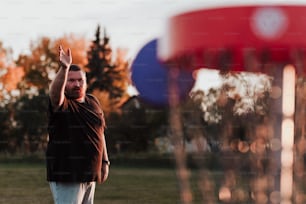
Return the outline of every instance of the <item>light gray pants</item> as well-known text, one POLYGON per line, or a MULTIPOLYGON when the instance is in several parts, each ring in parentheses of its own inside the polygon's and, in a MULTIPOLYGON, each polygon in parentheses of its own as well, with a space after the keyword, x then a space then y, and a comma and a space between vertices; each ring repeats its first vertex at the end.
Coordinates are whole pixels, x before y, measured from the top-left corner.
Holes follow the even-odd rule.
POLYGON ((94 194, 95 190, 96 182, 75 183, 50 182, 49 182, 54 201, 55 204, 93 204, 94 202, 94 194))

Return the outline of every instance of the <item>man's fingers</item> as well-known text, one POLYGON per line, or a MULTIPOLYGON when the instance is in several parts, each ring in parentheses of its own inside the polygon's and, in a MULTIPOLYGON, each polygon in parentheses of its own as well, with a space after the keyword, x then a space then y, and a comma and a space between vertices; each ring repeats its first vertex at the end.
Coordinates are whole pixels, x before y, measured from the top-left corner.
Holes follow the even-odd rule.
POLYGON ((63 49, 61 45, 59 45, 59 55, 60 59, 61 57, 65 52, 64 53, 63 49))
POLYGON ((71 54, 71 50, 72 49, 68 48, 67 53, 68 56, 72 55, 71 54))

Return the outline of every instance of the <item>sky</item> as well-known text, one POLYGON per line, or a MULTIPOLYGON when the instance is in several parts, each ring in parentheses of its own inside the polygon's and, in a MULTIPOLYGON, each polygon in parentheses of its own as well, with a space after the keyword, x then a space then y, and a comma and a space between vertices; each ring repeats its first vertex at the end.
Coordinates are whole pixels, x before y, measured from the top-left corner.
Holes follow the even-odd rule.
POLYGON ((98 23, 102 28, 106 28, 107 34, 111 37, 111 46, 116 47, 128 48, 130 57, 134 57, 142 46, 149 41, 161 35, 166 19, 174 13, 179 12, 187 8, 190 2, 179 0, 77 0, 0 0, 0 24, 1 26, 0 39, 6 47, 11 47, 14 52, 14 56, 18 56, 19 53, 25 53, 29 50, 30 40, 34 41, 43 36, 52 37, 56 38, 71 33, 93 40, 94 36, 98 23))
MULTIPOLYGON (((26 0, 0 0, 0 23, 1 27, 0 34, 0 41, 4 43, 4 47, 12 47, 15 58, 21 53, 27 53, 29 50, 30 42, 36 40, 40 37, 44 36, 52 38, 61 37, 65 34, 72 34, 84 37, 89 40, 93 40, 98 23, 102 28, 106 28, 107 33, 110 37, 110 43, 113 49, 120 48, 126 48, 128 51, 128 56, 131 60, 136 56, 138 52, 145 44, 153 39, 161 37, 166 29, 167 23, 171 16, 197 9, 216 7, 220 7, 229 5, 264 4, 283 3, 288 4, 288 0, 250 0, 246 1, 238 0, 26 0)), ((306 0, 291 0, 290 4, 306 2, 306 0)))
MULTIPOLYGON (((41 36, 58 37, 72 33, 86 38, 92 40, 98 23, 107 30, 107 34, 111 37, 111 46, 116 47, 128 48, 130 57, 134 57, 144 44, 153 39, 160 37, 163 33, 170 17, 185 12, 192 10, 220 6, 245 4, 254 4, 254 2, 263 4, 285 2, 288 4, 288 0, 284 1, 268 0, 250 0, 246 1, 232 0, 26 0, 0 0, 0 23, 1 27, 0 34, 0 39, 4 44, 4 46, 12 48, 16 57, 20 53, 26 53, 29 49, 30 40, 35 41, 41 36)), ((306 0, 295 1, 289 3, 302 2, 306 0)))

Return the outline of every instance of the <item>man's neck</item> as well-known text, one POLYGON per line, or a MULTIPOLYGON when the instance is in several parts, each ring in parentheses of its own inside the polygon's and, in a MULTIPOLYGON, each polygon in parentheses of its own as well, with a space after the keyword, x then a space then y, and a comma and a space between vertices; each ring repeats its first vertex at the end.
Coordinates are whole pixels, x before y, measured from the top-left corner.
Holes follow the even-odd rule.
POLYGON ((85 101, 85 95, 84 97, 76 98, 70 97, 67 95, 66 94, 67 99, 73 100, 79 102, 80 103, 84 103, 85 101))
POLYGON ((84 103, 85 101, 85 97, 81 97, 83 98, 75 99, 75 100, 80 103, 84 103))

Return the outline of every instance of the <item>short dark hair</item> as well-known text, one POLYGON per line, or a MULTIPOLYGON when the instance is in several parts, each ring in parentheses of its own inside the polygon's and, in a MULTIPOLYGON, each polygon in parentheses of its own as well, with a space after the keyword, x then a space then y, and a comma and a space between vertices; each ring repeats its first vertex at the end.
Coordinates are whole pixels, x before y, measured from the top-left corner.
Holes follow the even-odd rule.
POLYGON ((82 71, 82 70, 79 66, 75 64, 71 64, 69 68, 69 71, 82 71))

